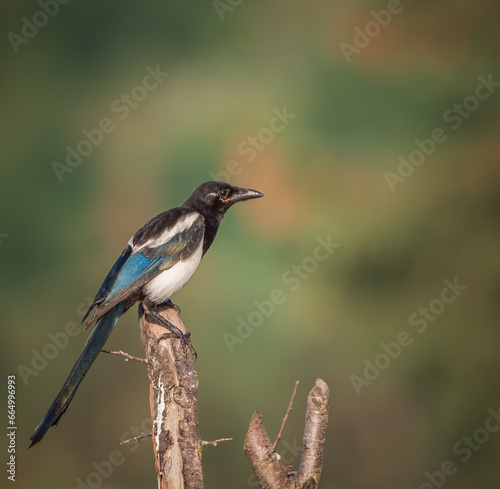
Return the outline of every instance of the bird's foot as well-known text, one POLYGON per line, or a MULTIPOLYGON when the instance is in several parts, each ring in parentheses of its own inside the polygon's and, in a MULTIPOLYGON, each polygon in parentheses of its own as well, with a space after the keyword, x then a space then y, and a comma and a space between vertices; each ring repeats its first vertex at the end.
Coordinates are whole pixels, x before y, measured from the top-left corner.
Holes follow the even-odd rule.
POLYGON ((192 356, 197 360, 197 353, 190 339, 191 334, 190 332, 184 333, 180 332, 180 336, 175 333, 165 333, 159 336, 157 340, 159 342, 164 339, 173 338, 180 338, 186 351, 188 348, 192 356))
POLYGON ((197 355, 196 351, 193 346, 190 339, 191 333, 189 332, 184 333, 176 326, 162 316, 157 312, 153 310, 152 311, 148 310, 146 313, 145 317, 147 321, 157 324, 167 329, 170 333, 165 333, 159 336, 157 340, 159 342, 164 339, 171 338, 177 338, 181 339, 185 349, 189 349, 191 353, 196 359, 197 355))

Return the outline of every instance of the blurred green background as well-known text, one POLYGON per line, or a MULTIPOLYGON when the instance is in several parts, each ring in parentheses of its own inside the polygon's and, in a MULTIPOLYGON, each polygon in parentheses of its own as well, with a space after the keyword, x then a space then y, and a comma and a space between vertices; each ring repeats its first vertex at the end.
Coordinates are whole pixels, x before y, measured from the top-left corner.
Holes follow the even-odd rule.
MULTIPOLYGON (((99 357, 58 427, 51 429, 43 443, 27 452, 29 435, 54 398, 88 335, 80 329, 64 348, 50 348, 58 334, 82 319, 82 303, 92 298, 128 239, 150 217, 185 200, 196 185, 227 173, 231 183, 261 190, 267 198, 230 209, 213 247, 188 286, 175 297, 198 353, 200 429, 205 440, 231 436, 235 440, 203 451, 206 488, 256 488, 241 446, 253 410, 260 409, 271 438, 275 438, 296 379, 302 381, 279 450, 285 462, 299 464, 306 395, 318 376, 328 381, 331 392, 330 420, 321 487, 338 489, 429 488, 428 477, 450 459, 456 470, 444 482, 446 488, 498 488, 500 437, 488 412, 499 413, 500 180, 498 23, 500 7, 497 1, 390 2, 390 20, 387 2, 130 2, 73 2, 49 5, 50 18, 37 2, 2 2, 0 7, 2 74, 0 80, 2 150, 0 244, 2 317, 0 361, 4 375, 17 374, 17 485, 24 488, 76 488, 82 480, 88 487, 145 488, 156 484, 150 440, 131 446, 118 445, 136 425, 148 429, 148 381, 144 367, 107 356, 99 357), (257 310, 279 288, 286 298, 230 352, 223 333, 238 334, 239 317, 259 323, 257 310), (68 145, 73 149, 107 117, 114 126, 78 165, 64 167, 68 145), (467 287, 451 304, 439 302, 446 279, 467 287), (340 244, 323 262, 313 260, 319 237, 340 244), (170 73, 148 91, 140 88, 148 67, 170 73), (389 358, 380 345, 394 343, 405 330, 413 342, 389 358), (295 115, 281 131, 269 132, 274 110, 295 115), (117 449, 121 463, 103 478, 96 468, 117 449), (417 150, 417 138, 430 154, 410 156, 420 165, 397 170, 401 160, 417 150), (425 141, 440 127, 447 140, 436 144, 425 141), (422 322, 420 306, 437 313, 422 322), (384 369, 363 373, 371 361, 384 369), (134 96, 126 113, 122 96, 134 96), (490 85, 476 92, 481 77, 490 85), (34 358, 43 352, 52 358, 46 361, 34 358)), ((142 355, 135 308, 121 319, 107 346, 142 355)))

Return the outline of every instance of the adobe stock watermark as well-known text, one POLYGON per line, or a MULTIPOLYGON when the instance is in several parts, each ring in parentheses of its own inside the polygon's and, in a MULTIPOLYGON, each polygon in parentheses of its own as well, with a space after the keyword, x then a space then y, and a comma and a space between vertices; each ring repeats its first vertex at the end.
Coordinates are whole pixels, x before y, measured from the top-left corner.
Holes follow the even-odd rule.
POLYGON ((212 4, 221 22, 224 21, 224 17, 226 13, 229 13, 234 11, 236 7, 242 4, 244 0, 213 0, 212 4))
MULTIPOLYGON (((276 133, 281 133, 297 115, 288 112, 287 105, 280 109, 274 107, 271 111, 273 115, 266 126, 262 128, 254 135, 250 135, 238 144, 237 149, 238 154, 245 158, 245 162, 252 162, 257 156, 259 152, 263 151, 268 145, 274 141, 276 133)), ((237 160, 231 160, 226 163, 224 170, 208 173, 212 179, 224 181, 230 183, 232 177, 240 174, 243 170, 242 164, 237 160)))
POLYGON ((38 35, 39 31, 48 24, 50 19, 54 18, 58 14, 61 5, 67 5, 71 0, 39 0, 37 3, 40 8, 32 15, 30 19, 24 15, 21 19, 22 24, 20 30, 20 34, 9 32, 7 37, 15 53, 18 54, 20 50, 20 46, 28 44, 29 41, 38 35))
MULTIPOLYGON (((72 321, 68 321, 63 329, 54 333, 49 332, 47 336, 49 341, 39 350, 34 348, 31 351, 32 357, 29 366, 20 363, 17 367, 17 371, 23 382, 27 387, 31 377, 35 377, 46 368, 49 363, 58 356, 59 352, 63 350, 68 346, 70 339, 76 337, 83 331, 83 327, 79 323, 72 321)), ((89 307, 92 303, 92 298, 88 297, 86 301, 79 304, 76 308, 76 313, 79 317, 83 317, 89 307)))
POLYGON ((0 233, 0 246, 3 242, 9 235, 5 233, 0 233))
POLYGON ((16 379, 15 375, 7 375, 7 424, 8 426, 6 435, 8 439, 7 454, 8 454, 7 469, 7 479, 13 482, 16 482, 16 449, 17 427, 16 418, 17 414, 16 407, 16 379))
MULTIPOLYGON (((65 147, 66 153, 64 164, 54 160, 51 165, 56 177, 60 183, 63 181, 63 175, 67 173, 72 173, 82 162, 84 157, 88 156, 93 152, 94 148, 100 145, 103 141, 105 134, 110 134, 116 130, 116 124, 110 117, 104 117, 98 122, 97 127, 89 130, 85 128, 81 131, 84 137, 73 148, 70 144, 65 147)), ((111 102, 110 107, 111 112, 117 116, 119 120, 123 120, 147 98, 149 92, 154 90, 169 76, 169 72, 162 72, 158 63, 155 68, 148 66, 145 68, 146 74, 144 75, 141 83, 135 86, 127 93, 122 94, 111 102)))
MULTIPOLYGON (((139 448, 139 442, 126 444, 127 449, 118 450, 118 449, 111 451, 109 455, 100 461, 94 461, 91 463, 92 471, 87 474, 84 478, 75 478, 76 485, 76 489, 98 489, 115 472, 116 468, 124 464, 127 452, 131 453, 139 448)), ((122 443, 132 437, 136 437, 142 433, 152 433, 153 425, 151 418, 145 418, 139 426, 131 426, 129 430, 123 433, 119 439, 122 443)))
MULTIPOLYGON (((490 407, 487 411, 487 416, 482 425, 473 431, 471 435, 464 436, 453 445, 452 450, 453 454, 459 457, 459 462, 463 464, 469 461, 473 456, 489 439, 492 434, 500 431, 500 406, 495 410, 490 407)), ((415 489, 438 489, 444 486, 448 479, 459 471, 460 465, 450 459, 446 459, 440 464, 439 468, 432 471, 425 471, 424 476, 425 480, 417 486, 415 486, 415 489)), ((409 489, 414 489, 412 485, 409 489)))
MULTIPOLYGON (((361 28, 357 26, 354 29, 354 36, 352 44, 345 42, 341 42, 339 46, 347 62, 351 63, 353 55, 361 53, 371 42, 371 41, 381 33, 383 28, 387 27, 391 22, 394 16, 399 14, 405 9, 399 0, 389 0, 386 5, 386 9, 382 9, 378 11, 370 10, 371 19, 361 28)), ((410 2, 413 0, 407 0, 410 2)))
MULTIPOLYGON (((420 140, 415 138, 414 143, 416 147, 408 156, 399 155, 399 159, 400 163, 397 168, 397 172, 385 171, 384 177, 391 191, 394 192, 397 183, 402 183, 414 173, 416 168, 424 163, 430 156, 434 154, 438 146, 447 141, 449 137, 447 130, 440 127, 437 127, 431 131, 430 137, 420 140)), ((484 101, 488 100, 500 85, 500 82, 493 80, 493 74, 485 76, 477 76, 478 83, 472 94, 464 98, 462 102, 454 104, 443 112, 443 121, 447 123, 452 131, 456 131, 461 127, 465 120, 469 119, 474 112, 478 110, 481 105, 484 101)))
MULTIPOLYGON (((362 375, 351 374, 349 378, 358 397, 362 392, 362 387, 368 387, 381 376, 382 371, 387 370, 392 363, 399 358, 403 350, 413 344, 415 333, 403 329, 392 342, 384 343, 380 343, 381 352, 375 356, 373 360, 365 358, 362 375)), ((427 330, 430 324, 435 322, 438 317, 443 314, 448 306, 456 301, 456 300, 469 286, 459 284, 457 276, 453 282, 447 279, 443 281, 445 287, 442 289, 439 297, 432 300, 427 307, 420 306, 418 310, 411 313, 408 319, 408 323, 415 329, 416 333, 421 334, 427 330)))
POLYGON ((285 303, 289 294, 298 290, 303 282, 309 278, 318 268, 319 264, 326 261, 341 244, 331 241, 331 235, 325 238, 317 237, 317 243, 311 255, 305 257, 299 265, 294 264, 282 273, 281 278, 282 283, 288 286, 287 290, 280 288, 274 289, 269 293, 268 297, 260 301, 257 300, 253 301, 253 309, 245 317, 239 316, 236 318, 237 324, 233 333, 228 332, 224 332, 222 336, 230 353, 234 353, 236 345, 240 345, 253 334, 254 330, 263 324, 265 319, 270 317, 274 313, 277 306, 285 303))

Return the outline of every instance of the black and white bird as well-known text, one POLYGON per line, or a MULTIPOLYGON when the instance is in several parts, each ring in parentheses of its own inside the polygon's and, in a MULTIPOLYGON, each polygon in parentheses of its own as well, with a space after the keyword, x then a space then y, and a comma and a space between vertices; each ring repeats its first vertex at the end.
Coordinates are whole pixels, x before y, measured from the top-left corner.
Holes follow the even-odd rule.
POLYGON ((213 242, 221 222, 227 210, 236 202, 263 197, 259 191, 233 186, 225 182, 209 181, 197 187, 187 201, 180 206, 166 211, 153 218, 131 237, 126 247, 107 275, 83 320, 85 329, 95 323, 94 328, 62 388, 53 403, 32 434, 30 447, 41 441, 51 426, 57 424, 73 398, 78 387, 107 340, 119 317, 138 301, 142 301, 143 306, 150 317, 171 330, 176 328, 163 318, 156 310, 159 305, 166 302, 187 283, 196 270, 202 258, 213 242))

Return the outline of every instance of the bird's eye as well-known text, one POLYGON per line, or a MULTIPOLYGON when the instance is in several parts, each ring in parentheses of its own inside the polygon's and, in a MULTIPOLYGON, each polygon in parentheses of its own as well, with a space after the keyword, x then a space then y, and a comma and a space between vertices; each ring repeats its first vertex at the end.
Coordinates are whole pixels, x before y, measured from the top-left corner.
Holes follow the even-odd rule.
POLYGON ((228 189, 223 189, 219 191, 219 196, 223 198, 227 198, 229 196, 230 190, 228 189))

